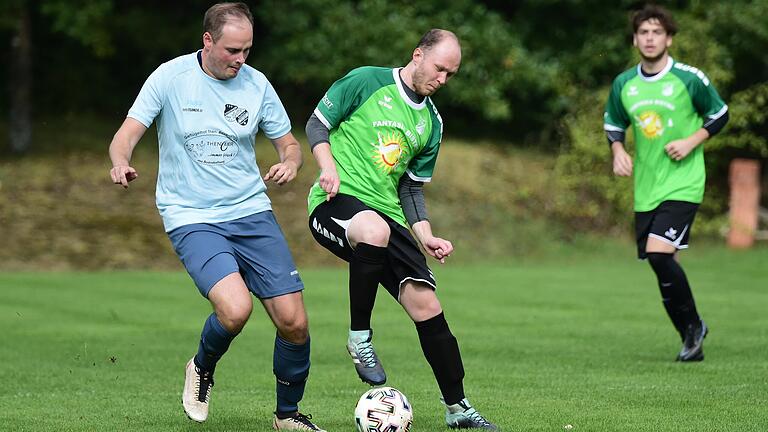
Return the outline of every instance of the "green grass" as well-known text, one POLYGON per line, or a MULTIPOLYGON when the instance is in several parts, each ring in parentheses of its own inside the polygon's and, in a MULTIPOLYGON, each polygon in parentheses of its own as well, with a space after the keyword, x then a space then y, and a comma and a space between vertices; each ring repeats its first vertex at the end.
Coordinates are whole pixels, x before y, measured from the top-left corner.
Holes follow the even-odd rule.
MULTIPOLYGON (((436 267, 441 300, 464 357, 467 393, 471 401, 504 430, 559 431, 568 423, 577 431, 764 431, 768 422, 768 318, 764 311, 768 303, 767 248, 738 253, 715 247, 699 247, 682 256, 702 313, 712 330, 705 344, 706 360, 698 364, 681 364, 671 361, 680 346, 661 308, 654 279, 647 265, 633 259, 631 247, 613 246, 596 254, 560 252, 543 259, 512 260, 497 265, 436 267)), ((184 362, 195 352, 201 326, 209 308, 184 273, 138 272, 104 273, 0 273, 0 326, 3 330, 0 364, 0 429, 15 431, 198 431, 269 430, 274 401, 271 355, 274 331, 261 308, 256 308, 249 324, 222 361, 217 372, 210 421, 200 426, 186 419, 179 404, 184 362)), ((302 409, 313 414, 319 424, 330 431, 353 431, 352 413, 357 397, 367 389, 356 377, 344 348, 346 336, 346 277, 342 269, 306 269, 302 272, 312 332, 312 369, 302 409)), ((389 384, 402 390, 415 406, 415 431, 444 430, 437 388, 419 348, 415 330, 392 300, 381 293, 375 310, 376 348, 389 374, 389 384)))

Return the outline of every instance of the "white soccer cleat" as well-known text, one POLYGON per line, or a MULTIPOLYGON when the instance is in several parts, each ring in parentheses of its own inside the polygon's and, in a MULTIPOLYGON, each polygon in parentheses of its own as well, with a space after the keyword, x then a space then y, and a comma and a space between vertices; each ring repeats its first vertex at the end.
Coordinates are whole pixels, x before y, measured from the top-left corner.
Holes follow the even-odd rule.
POLYGON ((214 384, 213 379, 213 374, 210 372, 201 372, 195 365, 192 358, 186 365, 185 382, 182 397, 182 402, 185 413, 192 420, 198 422, 205 422, 208 416, 209 404, 211 390, 214 384))
MULTIPOLYGON (((466 398, 453 405, 446 405, 446 410, 445 419, 448 427, 452 429, 483 429, 497 431, 498 427, 486 419, 470 405, 466 398)), ((441 402, 444 402, 441 397, 441 402)))
POLYGON ((273 429, 278 431, 285 430, 297 430, 321 432, 326 432, 325 430, 321 429, 311 422, 312 417, 311 414, 305 415, 297 412, 294 416, 283 419, 279 419, 275 414, 273 421, 273 429))
POLYGON ((371 342, 372 338, 372 330, 354 331, 350 330, 347 346, 348 353, 350 354, 359 377, 362 381, 372 386, 384 385, 386 381, 386 374, 376 354, 371 342))

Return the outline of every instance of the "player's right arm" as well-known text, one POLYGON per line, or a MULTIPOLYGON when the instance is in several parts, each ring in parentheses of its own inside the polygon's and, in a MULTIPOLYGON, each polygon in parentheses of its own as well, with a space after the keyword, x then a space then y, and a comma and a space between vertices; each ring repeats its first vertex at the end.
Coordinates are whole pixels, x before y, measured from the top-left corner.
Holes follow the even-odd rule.
POLYGON ((126 188, 128 187, 128 183, 138 177, 138 173, 134 168, 130 166, 130 161, 134 148, 147 129, 142 123, 128 116, 114 136, 109 147, 109 153, 113 166, 110 171, 110 175, 114 184, 119 184, 126 188))
POLYGON ((613 171, 615 175, 622 176, 632 176, 633 164, 632 158, 625 149, 624 145, 626 128, 630 125, 630 120, 621 100, 621 92, 624 82, 618 78, 614 81, 606 106, 604 116, 604 128, 613 156, 613 171))

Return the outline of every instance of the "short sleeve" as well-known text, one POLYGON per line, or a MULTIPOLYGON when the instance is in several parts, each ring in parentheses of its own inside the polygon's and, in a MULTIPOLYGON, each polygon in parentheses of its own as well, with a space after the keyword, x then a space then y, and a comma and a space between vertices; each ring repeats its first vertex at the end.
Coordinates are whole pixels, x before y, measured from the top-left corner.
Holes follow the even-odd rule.
POLYGON ((335 128, 349 116, 362 102, 363 93, 365 90, 367 82, 365 78, 363 69, 358 68, 349 72, 346 76, 338 80, 330 87, 316 107, 314 113, 326 127, 330 130, 335 128))
POLYGON ((621 93, 624 83, 617 78, 613 83, 605 108, 604 119, 604 129, 607 131, 625 131, 630 124, 630 120, 621 100, 621 93))
POLYGON ((164 63, 156 69, 147 79, 143 85, 127 116, 132 118, 142 123, 145 127, 149 128, 162 109, 166 98, 166 81, 164 71, 166 67, 164 63))
POLYGON ((273 86, 267 80, 263 103, 260 112, 260 117, 259 126, 267 138, 272 139, 280 138, 290 132, 291 128, 290 120, 286 111, 273 86))
POLYGON ((702 74, 696 79, 691 79, 689 90, 691 94, 691 99, 696 110, 703 118, 714 117, 719 117, 727 110, 727 106, 707 77, 702 74))
POLYGON ((411 179, 422 182, 430 182, 435 168, 440 145, 442 139, 443 125, 441 116, 433 107, 429 107, 433 110, 432 127, 432 131, 428 142, 421 152, 413 158, 410 162, 406 172, 411 179))

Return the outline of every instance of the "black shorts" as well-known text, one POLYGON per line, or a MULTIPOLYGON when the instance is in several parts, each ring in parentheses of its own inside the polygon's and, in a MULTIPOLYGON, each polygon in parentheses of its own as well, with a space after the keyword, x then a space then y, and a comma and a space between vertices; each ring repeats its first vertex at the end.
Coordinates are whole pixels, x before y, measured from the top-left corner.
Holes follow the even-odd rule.
POLYGON ((687 249, 691 228, 699 205, 694 203, 682 201, 664 201, 652 211, 635 213, 635 224, 638 253, 638 258, 643 259, 647 257, 645 249, 647 240, 650 236, 673 246, 678 250, 687 249))
POLYGON ((369 207, 354 196, 339 194, 329 201, 324 202, 314 209, 309 219, 309 227, 316 241, 321 245, 348 263, 352 257, 353 252, 346 235, 346 230, 349 220, 359 212, 368 210, 376 212, 390 227, 390 236, 387 250, 388 264, 383 278, 380 282, 395 299, 399 301, 400 285, 409 280, 423 283, 435 290, 436 284, 434 276, 428 266, 425 257, 409 230, 382 213, 369 207))

